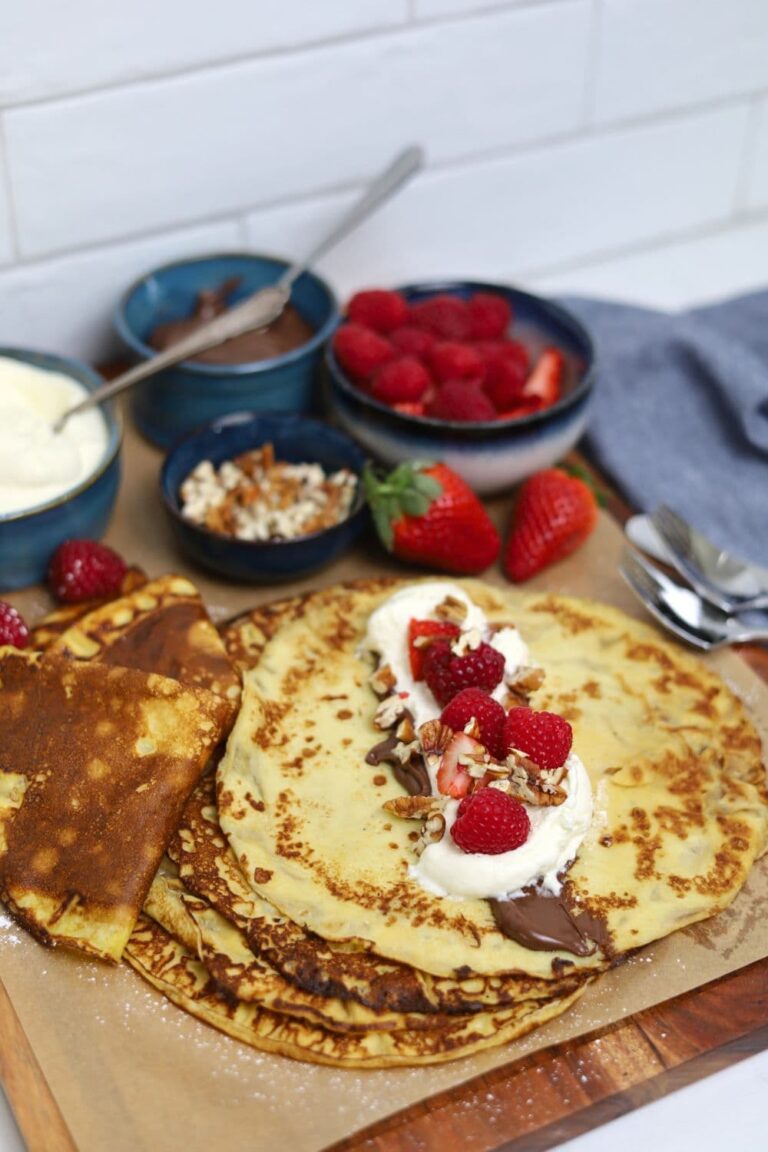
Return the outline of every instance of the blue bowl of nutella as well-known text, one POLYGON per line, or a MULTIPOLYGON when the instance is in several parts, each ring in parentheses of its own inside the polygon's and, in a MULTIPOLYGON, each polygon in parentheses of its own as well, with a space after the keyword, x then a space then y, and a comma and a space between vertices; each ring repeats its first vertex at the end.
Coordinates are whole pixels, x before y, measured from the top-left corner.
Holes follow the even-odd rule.
POLYGON ((116 498, 120 476, 121 423, 113 405, 105 404, 69 418, 60 433, 52 432, 56 418, 102 384, 100 377, 86 365, 63 357, 16 348, 0 347, 0 591, 24 587, 44 579, 51 555, 62 541, 71 538, 100 538, 104 533, 116 498))
MULTIPOLYGON (((265 331, 247 333, 165 371, 131 389, 132 416, 142 435, 164 449, 205 423, 239 411, 266 412, 320 413, 321 403, 318 382, 324 344, 339 319, 337 300, 329 285, 313 272, 304 272, 293 285, 291 299, 281 317, 265 331)), ((173 342, 260 289, 275 284, 288 266, 288 261, 265 255, 228 253, 177 261, 149 272, 131 286, 118 305, 114 321, 121 340, 137 359, 144 360, 171 346, 173 342)))

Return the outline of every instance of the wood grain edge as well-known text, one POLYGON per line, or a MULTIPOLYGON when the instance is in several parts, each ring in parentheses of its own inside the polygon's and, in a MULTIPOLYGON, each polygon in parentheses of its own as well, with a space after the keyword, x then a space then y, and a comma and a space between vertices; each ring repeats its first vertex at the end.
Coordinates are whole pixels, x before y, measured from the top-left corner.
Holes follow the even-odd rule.
POLYGON ((325 1152, 436 1152, 471 1148, 473 1152, 542 1152, 768 1047, 768 960, 763 960, 640 1013, 629 1020, 528 1057, 416 1104, 331 1146, 325 1152))
POLYGON ((3 1041, 0 1045, 0 1078, 18 1126, 30 1152, 78 1152, 73 1140, 4 986, 0 980, 0 1035, 3 1041))

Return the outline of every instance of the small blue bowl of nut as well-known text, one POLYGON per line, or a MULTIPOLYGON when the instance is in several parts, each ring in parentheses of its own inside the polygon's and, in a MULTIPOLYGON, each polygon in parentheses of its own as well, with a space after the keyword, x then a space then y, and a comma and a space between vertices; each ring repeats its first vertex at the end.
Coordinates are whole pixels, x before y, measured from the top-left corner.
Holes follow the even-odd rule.
POLYGON ((300 578, 334 561, 357 539, 367 523, 368 514, 360 479, 366 456, 348 436, 318 421, 288 413, 263 414, 244 412, 230 414, 205 425, 178 442, 167 455, 160 473, 161 496, 178 543, 197 563, 231 579, 249 583, 266 583, 300 578))

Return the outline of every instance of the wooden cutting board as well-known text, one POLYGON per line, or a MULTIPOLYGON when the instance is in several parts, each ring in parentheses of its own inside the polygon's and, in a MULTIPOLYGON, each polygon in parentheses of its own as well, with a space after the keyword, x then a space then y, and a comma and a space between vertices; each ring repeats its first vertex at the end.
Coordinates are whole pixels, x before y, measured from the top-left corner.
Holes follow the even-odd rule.
MULTIPOLYGON (((450 1152, 496 1152, 548 1148, 768 1046, 768 959, 762 961, 598 1031, 498 1068, 414 1105, 332 1146, 335 1152, 343 1150, 450 1152)), ((154 574, 173 568, 194 574, 215 616, 235 612, 276 594, 274 590, 234 587, 194 572, 175 551, 158 507, 153 482, 160 455, 129 432, 125 452, 126 474, 118 509, 107 539, 154 574)), ((58 1104, 9 997, 0 984, 0 1076, 27 1144, 33 1151, 68 1152, 76 1148, 58 1104)), ((603 587, 605 558, 593 542, 582 554, 546 576, 544 586, 583 595, 603 587)), ((11 597, 32 618, 46 609, 46 596, 40 589, 11 597)), ((756 671, 768 680, 766 652, 745 651, 756 671)), ((496 501, 491 510, 501 521, 508 513, 509 501, 496 501)), ((627 511, 612 497, 610 511, 620 519, 627 511)), ((376 560, 377 568, 403 572, 383 558, 376 560)), ((323 583, 334 582, 334 571, 323 574, 323 583)), ((292 590, 282 585, 278 595, 292 590)))

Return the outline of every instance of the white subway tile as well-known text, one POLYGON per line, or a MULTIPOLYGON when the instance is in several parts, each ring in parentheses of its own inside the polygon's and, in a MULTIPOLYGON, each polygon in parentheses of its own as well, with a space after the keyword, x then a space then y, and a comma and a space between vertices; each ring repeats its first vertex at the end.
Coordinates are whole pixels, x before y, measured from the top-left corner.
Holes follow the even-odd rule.
POLYGON ((315 41, 403 23, 409 14, 407 0, 266 0, 217 0, 216 4, 192 3, 188 0, 131 0, 130 4, 106 3, 102 0, 23 0, 19 3, 8 2, 0 6, 0 104, 41 98, 154 76, 279 49, 289 49, 315 41))
POLYGON ((14 257, 14 248, 12 232, 12 220, 8 201, 7 190, 8 185, 2 152, 2 137, 0 137, 0 266, 11 262, 14 257))
POLYGON ((763 0, 603 0, 596 94, 596 114, 598 121, 613 121, 692 105, 768 88, 768 4, 763 0))
POLYGON ((545 3, 549 0, 414 0, 414 14, 417 19, 428 19, 449 16, 462 16, 470 13, 481 12, 492 8, 509 7, 517 3, 545 3))
MULTIPOLYGON (((540 149, 509 158, 423 175, 323 260, 320 267, 344 295, 361 286, 444 276, 508 279, 617 248, 685 233, 729 218, 746 118, 746 108, 732 108, 684 117, 673 123, 639 127, 540 149)), ((250 246, 299 255, 318 237, 352 196, 332 196, 251 214, 247 222, 250 246)))
POLYGON ((737 224, 718 232, 633 253, 626 253, 608 260, 587 263, 580 267, 531 277, 529 283, 534 290, 547 294, 576 294, 623 301, 649 307, 673 310, 710 302, 766 287, 766 253, 768 249, 768 219, 756 222, 737 224))
MULTIPOLYGON (((752 148, 752 154, 750 158, 750 170, 748 174, 747 202, 750 207, 757 209, 763 209, 768 208, 768 99, 762 101, 758 111, 758 118, 757 129, 752 148)), ((764 264, 768 265, 768 260, 764 260, 764 264)))
POLYGON ((184 223, 368 178, 404 143, 422 141, 433 161, 462 157, 574 130, 579 120, 586 58, 589 6, 587 0, 522 8, 455 23, 429 25, 409 31, 43 105, 13 109, 6 114, 8 154, 16 204, 19 241, 24 255, 36 255, 184 223))
POLYGON ((102 362, 115 354, 119 345, 112 330, 112 315, 119 298, 132 281, 150 269, 175 258, 224 250, 240 250, 242 246, 238 223, 225 221, 202 227, 144 239, 137 242, 0 270, 0 343, 19 345, 102 362))

